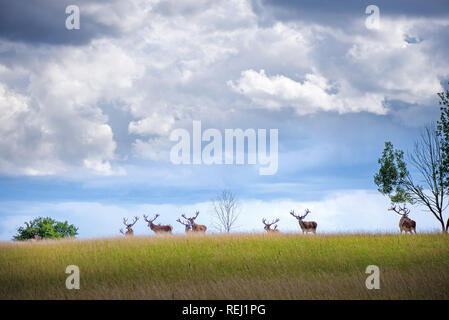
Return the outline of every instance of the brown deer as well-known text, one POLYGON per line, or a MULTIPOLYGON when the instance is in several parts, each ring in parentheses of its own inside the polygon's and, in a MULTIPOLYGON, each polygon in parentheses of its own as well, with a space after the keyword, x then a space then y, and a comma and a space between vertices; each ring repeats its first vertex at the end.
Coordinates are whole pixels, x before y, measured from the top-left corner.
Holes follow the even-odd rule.
POLYGON ((197 211, 194 217, 188 218, 183 214, 182 213, 182 217, 188 221, 194 233, 195 232, 206 232, 207 228, 205 225, 200 225, 195 223, 194 220, 198 217, 199 213, 199 211, 197 211))
POLYGON ((124 233, 122 229, 120 229, 120 232, 126 236, 133 236, 134 234, 132 227, 133 227, 136 222, 137 222, 139 218, 136 216, 133 218, 135 219, 133 223, 129 224, 128 223, 126 218, 123 218, 123 223, 126 227, 127 231, 124 233))
POLYGON ((157 225, 153 223, 159 216, 157 213, 153 219, 148 219, 148 216, 144 215, 143 216, 145 221, 148 223, 148 227, 155 233, 171 233, 173 228, 171 225, 161 225, 159 224, 157 225))
POLYGON ((188 234, 193 232, 192 228, 189 222, 185 223, 187 222, 183 222, 179 219, 176 220, 176 221, 185 226, 185 233, 188 234))
POLYGON ((416 235, 416 222, 408 217, 408 215, 410 212, 410 210, 406 208, 405 203, 402 209, 399 205, 398 207, 400 208, 396 208, 396 205, 391 207, 388 211, 393 211, 402 216, 399 222, 399 228, 402 235, 403 230, 405 233, 410 232, 412 235, 413 231, 416 235))
POLYGON ((302 230, 303 234, 306 233, 311 232, 315 234, 316 234, 317 224, 315 221, 303 221, 303 220, 310 212, 310 210, 306 208, 305 213, 303 216, 297 215, 295 214, 294 210, 290 211, 290 214, 297 219, 300 226, 302 230))
POLYGON ((271 229, 271 225, 272 225, 280 221, 280 219, 278 218, 272 222, 271 223, 267 223, 265 218, 263 218, 262 221, 264 224, 265 225, 264 230, 269 233, 272 232, 273 232, 275 233, 280 231, 277 229, 277 225, 274 226, 274 229, 271 229))

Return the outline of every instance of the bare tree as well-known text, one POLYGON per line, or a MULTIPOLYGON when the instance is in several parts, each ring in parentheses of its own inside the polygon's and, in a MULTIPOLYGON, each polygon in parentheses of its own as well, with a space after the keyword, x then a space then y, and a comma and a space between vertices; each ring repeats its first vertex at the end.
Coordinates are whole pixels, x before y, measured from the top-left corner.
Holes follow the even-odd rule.
POLYGON ((239 210, 239 205, 234 193, 229 190, 224 190, 218 194, 212 204, 216 218, 216 222, 215 227, 221 231, 224 231, 228 233, 235 227, 235 224, 240 213, 239 210))
POLYGON ((441 139, 436 132, 435 126, 431 125, 426 127, 420 138, 415 144, 413 151, 408 156, 411 163, 420 174, 424 183, 424 187, 414 182, 410 174, 407 172, 405 183, 406 188, 414 201, 427 207, 440 224, 443 232, 448 232, 449 226, 449 218, 446 223, 443 214, 448 205, 446 196, 449 192, 448 186, 444 184, 445 177, 445 173, 441 148, 441 139))

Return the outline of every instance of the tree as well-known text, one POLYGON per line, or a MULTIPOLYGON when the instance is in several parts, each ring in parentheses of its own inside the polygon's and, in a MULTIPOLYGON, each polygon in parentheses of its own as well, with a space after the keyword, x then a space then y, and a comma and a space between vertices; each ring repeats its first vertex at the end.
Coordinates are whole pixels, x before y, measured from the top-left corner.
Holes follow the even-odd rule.
POLYGON ((447 232, 449 227, 449 219, 445 223, 443 213, 447 206, 447 200, 445 196, 448 194, 448 185, 446 184, 448 171, 444 169, 443 161, 444 161, 441 145, 441 137, 437 134, 437 130, 433 124, 425 128, 420 137, 415 143, 413 151, 407 155, 409 162, 420 175, 425 186, 425 188, 414 180, 407 168, 406 163, 403 158, 404 153, 400 150, 394 150, 393 145, 389 142, 385 142, 385 148, 379 161, 380 166, 379 171, 374 177, 374 181, 382 194, 389 196, 392 203, 418 203, 427 207, 440 224, 443 232, 447 232))
POLYGON ((68 223, 67 221, 63 222, 57 221, 53 219, 48 217, 44 218, 43 217, 39 217, 29 222, 24 222, 25 226, 20 226, 17 230, 17 235, 13 236, 13 240, 18 241, 30 239, 34 238, 37 234, 40 238, 55 239, 69 237, 73 237, 77 235, 78 228, 73 225, 68 223))
POLYGON ((378 191, 385 195, 389 196, 392 203, 412 203, 413 199, 407 191, 405 187, 405 180, 408 174, 409 174, 404 159, 404 152, 400 150, 394 150, 393 146, 391 142, 385 142, 385 147, 381 158, 377 159, 380 166, 379 172, 374 177, 374 182, 378 187, 378 191))
POLYGON ((236 222, 239 215, 239 208, 238 203, 235 196, 230 190, 224 190, 218 194, 212 204, 217 219, 216 228, 220 230, 220 231, 224 231, 229 233, 234 226, 236 222))

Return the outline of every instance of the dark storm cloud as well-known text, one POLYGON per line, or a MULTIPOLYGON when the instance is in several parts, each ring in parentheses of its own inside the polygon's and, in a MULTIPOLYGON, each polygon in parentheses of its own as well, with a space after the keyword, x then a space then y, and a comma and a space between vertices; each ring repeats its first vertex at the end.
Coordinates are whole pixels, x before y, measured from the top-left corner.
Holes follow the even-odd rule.
POLYGON ((445 0, 426 1, 412 0, 399 0, 395 1, 387 0, 347 0, 343 1, 329 0, 305 0, 301 1, 283 0, 261 0, 260 4, 256 1, 253 2, 253 7, 256 12, 261 12, 268 8, 275 19, 285 20, 320 21, 321 24, 337 25, 346 24, 351 17, 365 16, 365 10, 368 5, 375 5, 379 7, 381 15, 399 15, 425 17, 441 17, 449 15, 449 1, 445 0))
MULTIPOLYGON (((113 36, 118 34, 118 30, 114 27, 107 26, 95 20, 93 16, 83 13, 83 3, 88 3, 84 1, 68 0, 5 0, 0 2, 0 37, 15 42, 22 42, 34 44, 48 44, 59 45, 63 44, 76 45, 82 45, 88 43, 92 39, 105 36, 113 36), (77 5, 80 9, 80 30, 67 30, 65 26, 66 19, 69 15, 65 13, 65 8, 70 5, 77 5)), ((91 0, 89 3, 96 2, 91 0)))

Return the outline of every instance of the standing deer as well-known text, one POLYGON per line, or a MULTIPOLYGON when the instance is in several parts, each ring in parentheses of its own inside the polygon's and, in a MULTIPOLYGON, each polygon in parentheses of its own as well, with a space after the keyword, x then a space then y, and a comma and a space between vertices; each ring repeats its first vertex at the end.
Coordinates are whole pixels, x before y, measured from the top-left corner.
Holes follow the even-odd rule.
POLYGON ((171 225, 161 225, 159 224, 157 225, 153 223, 159 216, 159 214, 156 214, 154 218, 150 220, 149 221, 148 216, 144 215, 143 214, 144 220, 148 223, 148 227, 155 233, 171 233, 173 228, 171 225))
POLYGON ((136 216, 133 218, 135 219, 133 223, 129 224, 127 223, 127 219, 125 218, 123 218, 123 223, 126 227, 127 231, 124 233, 122 229, 120 229, 120 232, 126 236, 133 236, 134 234, 132 227, 133 227, 136 222, 137 222, 139 218, 136 216))
POLYGON ((185 233, 188 234, 193 232, 193 231, 189 222, 185 223, 187 222, 183 222, 179 219, 176 220, 176 221, 185 226, 185 233))
POLYGON ((408 217, 410 210, 406 208, 404 203, 404 207, 397 206, 400 208, 396 208, 396 205, 391 207, 388 211, 393 211, 402 216, 399 222, 399 228, 402 235, 403 230, 405 233, 410 232, 412 235, 412 230, 416 235, 416 222, 408 217))
POLYGON ((274 229, 271 229, 271 225, 272 225, 280 221, 280 219, 278 218, 272 222, 271 223, 267 223, 265 218, 263 218, 262 221, 264 223, 265 227, 264 226, 265 231, 269 233, 272 232, 279 232, 278 228, 277 230, 277 225, 274 226, 274 229))
POLYGON ((200 225, 195 223, 194 220, 198 217, 199 213, 199 211, 197 211, 194 217, 188 218, 183 214, 182 215, 183 218, 187 220, 192 228, 193 232, 206 232, 207 228, 205 225, 200 225))
POLYGON ((310 212, 310 210, 306 208, 305 213, 303 216, 297 215, 293 212, 295 211, 293 210, 289 213, 296 218, 302 230, 303 234, 306 233, 311 232, 315 234, 316 232, 317 227, 317 223, 314 221, 303 221, 303 220, 310 212))

